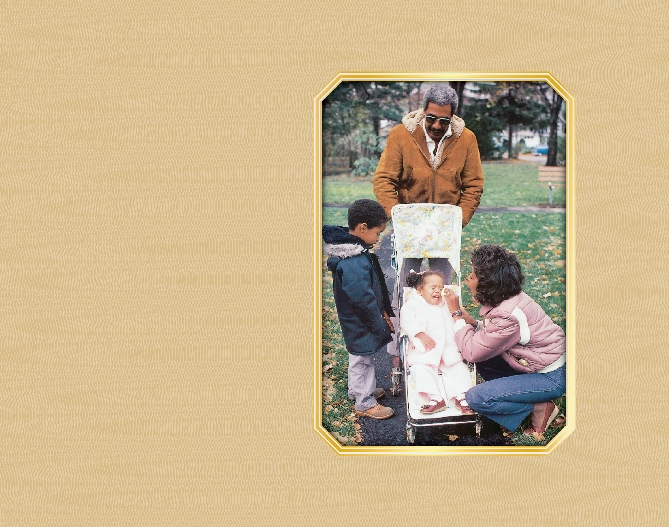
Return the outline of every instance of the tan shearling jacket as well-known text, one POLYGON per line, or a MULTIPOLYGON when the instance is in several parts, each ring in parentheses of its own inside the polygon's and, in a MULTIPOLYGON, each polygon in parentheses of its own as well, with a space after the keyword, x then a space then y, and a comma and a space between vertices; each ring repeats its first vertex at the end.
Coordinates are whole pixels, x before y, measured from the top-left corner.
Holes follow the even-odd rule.
POLYGON ((396 204, 419 203, 429 203, 459 205, 462 209, 463 227, 469 222, 478 206, 483 192, 484 180, 476 136, 465 125, 465 121, 454 115, 451 121, 452 136, 443 140, 432 164, 421 122, 424 117, 424 110, 417 110, 404 116, 402 123, 394 127, 389 135, 374 176, 374 191, 378 202, 382 205, 389 216, 392 208, 396 204))

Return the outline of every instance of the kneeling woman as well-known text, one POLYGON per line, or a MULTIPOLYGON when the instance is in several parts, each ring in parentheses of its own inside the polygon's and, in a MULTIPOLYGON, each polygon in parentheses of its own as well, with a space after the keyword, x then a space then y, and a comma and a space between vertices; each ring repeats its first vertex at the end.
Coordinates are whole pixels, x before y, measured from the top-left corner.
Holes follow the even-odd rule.
POLYGON ((476 301, 481 305, 480 314, 483 320, 477 321, 461 308, 458 296, 447 291, 445 298, 454 319, 455 340, 464 359, 476 363, 478 372, 486 382, 472 387, 465 395, 471 408, 495 421, 510 431, 514 431, 531 412, 531 426, 524 432, 541 441, 545 430, 553 421, 561 410, 551 401, 564 393, 566 384, 565 359, 565 335, 561 327, 555 324, 539 305, 521 290, 524 279, 519 262, 514 254, 499 246, 485 245, 475 250, 472 256, 472 274, 464 280, 476 301))

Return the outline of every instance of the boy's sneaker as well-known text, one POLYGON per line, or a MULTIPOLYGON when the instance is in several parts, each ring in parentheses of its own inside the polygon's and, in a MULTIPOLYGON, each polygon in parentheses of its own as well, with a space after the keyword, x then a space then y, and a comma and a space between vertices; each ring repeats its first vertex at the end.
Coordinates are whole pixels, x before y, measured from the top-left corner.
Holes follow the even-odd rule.
POLYGON ((389 418, 393 416, 394 412, 392 408, 387 407, 377 404, 377 405, 369 409, 362 411, 356 409, 354 413, 358 416, 362 416, 369 417, 375 419, 381 420, 389 418))

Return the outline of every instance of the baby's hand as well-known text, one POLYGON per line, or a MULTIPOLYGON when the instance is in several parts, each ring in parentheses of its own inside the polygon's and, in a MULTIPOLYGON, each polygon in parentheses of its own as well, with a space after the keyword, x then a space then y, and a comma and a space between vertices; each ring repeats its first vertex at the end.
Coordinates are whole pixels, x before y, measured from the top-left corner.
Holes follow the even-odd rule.
POLYGON ((420 332, 414 337, 418 338, 426 350, 427 351, 431 350, 431 349, 435 348, 436 344, 436 342, 424 332, 420 332))

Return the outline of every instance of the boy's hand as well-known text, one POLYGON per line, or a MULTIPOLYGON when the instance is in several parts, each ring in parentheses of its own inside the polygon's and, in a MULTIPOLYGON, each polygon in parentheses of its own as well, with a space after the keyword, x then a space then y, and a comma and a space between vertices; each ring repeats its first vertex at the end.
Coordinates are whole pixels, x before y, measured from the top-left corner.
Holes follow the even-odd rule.
POLYGON ((436 342, 424 332, 417 333, 414 337, 418 338, 423 345, 427 352, 428 351, 432 349, 436 347, 436 342))
POLYGON ((395 333, 395 330, 391 320, 388 314, 384 311, 383 314, 383 316, 388 325, 390 329, 391 333, 395 333))

